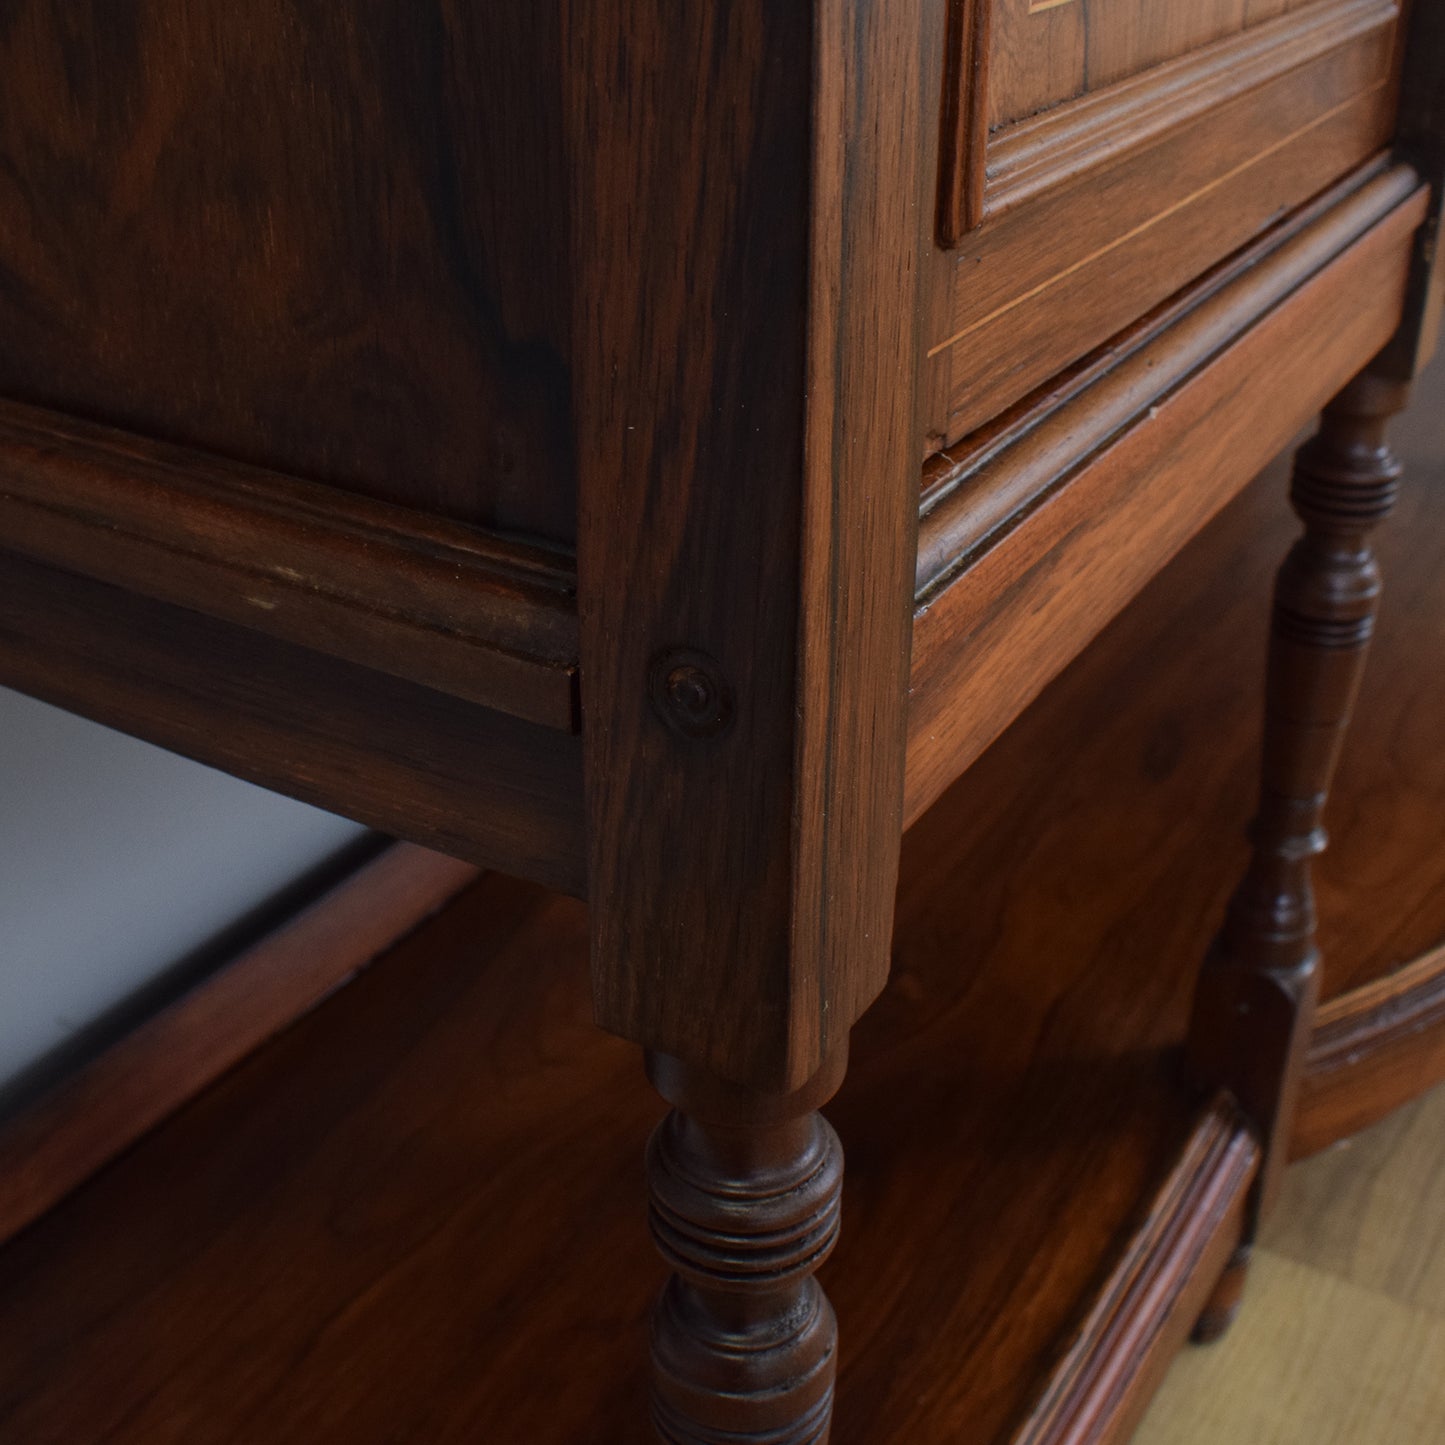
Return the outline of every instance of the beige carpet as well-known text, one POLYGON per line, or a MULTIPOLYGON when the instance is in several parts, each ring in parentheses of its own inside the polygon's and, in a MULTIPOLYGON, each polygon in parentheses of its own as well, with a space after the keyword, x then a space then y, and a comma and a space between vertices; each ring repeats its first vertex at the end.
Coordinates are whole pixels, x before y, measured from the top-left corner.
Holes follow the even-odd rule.
POLYGON ((1216 1346, 1189 1349, 1177 1360, 1136 1438, 1136 1445, 1441 1445, 1445 1440, 1445 1089, 1440 1089, 1348 1143, 1294 1166, 1256 1257, 1243 1312, 1230 1333, 1216 1346))

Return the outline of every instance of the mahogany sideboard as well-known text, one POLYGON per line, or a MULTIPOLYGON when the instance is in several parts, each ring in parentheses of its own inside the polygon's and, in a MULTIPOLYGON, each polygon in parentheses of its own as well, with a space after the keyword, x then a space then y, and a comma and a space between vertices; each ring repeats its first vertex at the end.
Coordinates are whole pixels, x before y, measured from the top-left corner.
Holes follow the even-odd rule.
POLYGON ((1442 282, 1435 260, 1445 143, 1445 6, 1420 0, 570 0, 461 6, 424 0, 126 0, 108 5, 15 0, 0 18, 0 682, 426 846, 587 899, 596 1023, 638 1044, 669 1112, 647 1153, 651 1230, 669 1270, 652 1325, 651 1430, 674 1445, 823 1442, 830 1432, 838 1324, 814 1276, 839 1234, 843 1147, 819 1112, 844 1077, 850 1029, 885 985, 902 835, 1151 577, 1322 408, 1321 431, 1298 455, 1291 494, 1304 531, 1278 576, 1254 855, 1200 975, 1180 1103, 1193 1122, 1156 1224, 1177 1236, 1169 1284, 1134 1278, 1060 1357, 1074 1384, 1049 1395, 1007 1440, 1121 1440, 1181 1328, 1221 1329, 1238 1298, 1256 1222, 1271 1200, 1319 1035, 1310 860, 1325 843, 1320 817, 1372 628, 1379 581, 1367 540, 1401 480, 1383 430, 1433 343, 1442 282))

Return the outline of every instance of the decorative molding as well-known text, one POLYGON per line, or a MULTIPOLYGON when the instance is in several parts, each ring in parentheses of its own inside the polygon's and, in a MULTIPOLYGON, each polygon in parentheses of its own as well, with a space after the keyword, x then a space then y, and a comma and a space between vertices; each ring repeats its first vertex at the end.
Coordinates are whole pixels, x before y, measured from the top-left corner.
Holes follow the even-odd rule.
POLYGON ((1008 126, 989 139, 978 220, 995 216, 1048 190, 1077 183, 1092 172, 1170 136, 1188 132, 1201 117, 1291 72, 1393 25, 1400 13, 1396 0, 1330 0, 1289 13, 1008 126))
POLYGON ((988 144, 988 73, 994 0, 950 0, 945 60, 940 155, 940 181, 937 226, 939 244, 949 250, 983 219, 986 155, 988 144))
POLYGON ((0 1125, 0 1241, 28 1225, 222 1075, 344 983, 478 876, 477 868, 412 845, 393 843, 244 953, 0 1125))
POLYGON ((1051 395, 1026 419, 1006 417, 992 445, 973 452, 948 485, 929 475, 929 507, 920 528, 905 819, 911 824, 1177 550, 1288 442, 1295 429, 1375 355, 1399 324, 1414 232, 1424 215, 1427 192, 1410 166, 1380 170, 1252 267, 1164 326, 1137 333, 1132 353, 1116 345, 1112 371, 1078 392, 1051 395))
POLYGON ((1363 169, 1279 225, 1255 245, 1227 261, 1073 369, 1033 406, 1020 409, 931 460, 925 473, 916 580, 917 605, 921 609, 985 548, 998 540, 1087 459, 1238 340, 1264 316, 1420 188, 1411 168, 1377 163, 1363 169))
POLYGON ((39 561, 293 642, 552 728, 575 732, 578 726, 575 567, 568 557, 408 509, 9 402, 0 402, 0 532, 6 548, 39 561))
POLYGON ((1445 948, 1444 944, 1392 973, 1321 1003, 1307 1057, 1298 1114, 1292 1137, 1292 1151, 1297 1158, 1313 1153, 1368 1126, 1445 1078, 1445 948))
MULTIPOLYGON (((1164 141, 1189 137, 1202 118, 1346 47, 1384 36, 1400 15, 1398 0, 1327 0, 1277 17, 991 132, 989 124, 989 68, 994 0, 953 0, 949 7, 942 113, 938 223, 938 244, 950 250, 980 224, 1047 192, 1075 185, 1093 172, 1164 141)), ((1315 116, 1342 102, 1325 87, 1317 95, 1315 116)), ((1380 45, 1378 82, 1387 76, 1390 48, 1380 45)), ((1034 0, 1029 13, 1050 9, 1068 0, 1034 0)), ((1295 126, 1315 117, 1299 114, 1295 126)))
POLYGON ((1163 1186, 1145 1204, 1140 1223, 1088 1307, 1021 1428, 1012 1434, 1010 1445, 1060 1445, 1066 1441, 1126 1441, 1174 1354, 1184 1341, 1239 1240, 1245 1202, 1260 1162, 1260 1150, 1239 1110, 1226 1095, 1218 1095, 1198 1119, 1163 1186))

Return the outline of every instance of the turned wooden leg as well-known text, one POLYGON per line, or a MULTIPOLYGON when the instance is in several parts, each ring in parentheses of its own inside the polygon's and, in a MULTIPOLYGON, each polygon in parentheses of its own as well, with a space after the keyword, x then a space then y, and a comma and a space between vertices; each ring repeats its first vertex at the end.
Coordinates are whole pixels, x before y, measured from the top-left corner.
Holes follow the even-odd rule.
POLYGON ((1385 441, 1386 420, 1405 404, 1406 386, 1365 373, 1325 409, 1320 431, 1297 455, 1290 498, 1305 528, 1280 570, 1276 587, 1269 663, 1260 802, 1251 833, 1252 857, 1200 976, 1189 1040, 1191 1071, 1204 1084, 1229 1088, 1254 1122, 1266 1152, 1244 1241, 1203 1314, 1195 1337, 1217 1337, 1237 1308, 1254 1231, 1277 1191, 1317 1001, 1318 967, 1310 861, 1324 849, 1323 810, 1373 630, 1380 586, 1367 535, 1391 511, 1401 470, 1385 441))
POLYGON ((652 1137, 647 1163, 653 1237, 673 1272, 655 1309, 652 1340, 653 1416, 657 1438, 671 1445, 821 1445, 829 1436, 836 1357, 836 1324, 831 1306, 813 1276, 838 1238, 843 1163, 838 1136, 816 1111, 835 1091, 843 1076, 847 1049, 839 1049, 807 1085, 792 1094, 773 1095, 733 1086, 667 1056, 648 1055, 649 1077, 673 1108, 652 1137))

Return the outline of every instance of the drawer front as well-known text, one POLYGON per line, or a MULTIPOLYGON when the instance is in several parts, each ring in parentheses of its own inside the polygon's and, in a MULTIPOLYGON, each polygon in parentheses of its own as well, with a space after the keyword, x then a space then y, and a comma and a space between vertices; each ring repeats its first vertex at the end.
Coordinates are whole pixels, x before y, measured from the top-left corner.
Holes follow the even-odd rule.
POLYGON ((929 367, 931 445, 956 440, 1098 344, 1384 145, 1392 130, 1398 4, 1391 0, 963 0, 949 10, 929 367))

